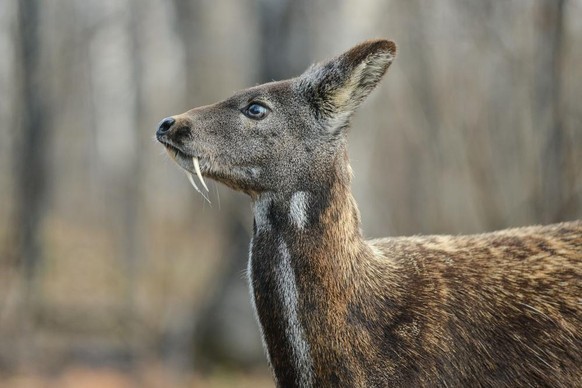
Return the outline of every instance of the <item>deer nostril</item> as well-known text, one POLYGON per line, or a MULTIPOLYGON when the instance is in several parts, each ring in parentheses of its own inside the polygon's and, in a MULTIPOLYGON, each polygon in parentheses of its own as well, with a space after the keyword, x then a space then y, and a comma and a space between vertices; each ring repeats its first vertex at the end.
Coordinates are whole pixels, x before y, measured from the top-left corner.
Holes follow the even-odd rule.
POLYGON ((158 136, 166 134, 170 129, 175 122, 175 119, 171 117, 166 117, 168 118, 163 119, 159 125, 157 132, 158 136))

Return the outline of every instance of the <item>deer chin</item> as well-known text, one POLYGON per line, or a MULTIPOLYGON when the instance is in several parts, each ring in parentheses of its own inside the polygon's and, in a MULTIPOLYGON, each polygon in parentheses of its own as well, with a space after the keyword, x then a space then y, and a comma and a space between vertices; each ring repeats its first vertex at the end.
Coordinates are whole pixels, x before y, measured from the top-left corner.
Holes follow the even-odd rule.
POLYGON ((236 191, 244 193, 252 197, 258 192, 263 191, 257 184, 258 175, 260 175, 261 170, 259 167, 247 166, 239 166, 230 164, 226 165, 213 161, 212 165, 206 165, 206 177, 209 177, 215 181, 224 185, 236 191))
POLYGON ((163 144, 169 156, 173 159, 176 164, 184 170, 190 183, 198 193, 200 193, 207 202, 211 203, 207 195, 209 191, 201 170, 204 170, 204 176, 222 184, 236 191, 240 191, 252 195, 256 190, 254 183, 261 169, 257 167, 229 165, 223 164, 213 158, 192 156, 172 144, 164 142, 163 144), (193 177, 197 175, 197 180, 193 177))

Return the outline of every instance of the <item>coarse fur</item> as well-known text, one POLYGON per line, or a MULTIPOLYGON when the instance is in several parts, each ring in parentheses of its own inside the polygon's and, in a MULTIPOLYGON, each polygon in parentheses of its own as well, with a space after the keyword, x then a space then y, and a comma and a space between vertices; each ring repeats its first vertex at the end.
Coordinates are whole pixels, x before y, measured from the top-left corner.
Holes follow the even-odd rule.
POLYGON ((577 221, 546 226, 533 226, 471 236, 422 236, 389 238, 367 241, 362 236, 359 213, 350 188, 351 177, 345 136, 351 115, 382 78, 396 55, 395 43, 385 40, 370 40, 329 61, 314 65, 298 78, 252 87, 216 104, 195 109, 173 117, 172 125, 158 131, 158 138, 181 167, 194 174, 193 157, 200 161, 201 174, 251 196, 255 216, 248 268, 251 297, 275 381, 280 387, 381 386, 425 387, 582 387, 582 222, 577 221), (253 103, 265 108, 266 115, 252 118, 253 103))

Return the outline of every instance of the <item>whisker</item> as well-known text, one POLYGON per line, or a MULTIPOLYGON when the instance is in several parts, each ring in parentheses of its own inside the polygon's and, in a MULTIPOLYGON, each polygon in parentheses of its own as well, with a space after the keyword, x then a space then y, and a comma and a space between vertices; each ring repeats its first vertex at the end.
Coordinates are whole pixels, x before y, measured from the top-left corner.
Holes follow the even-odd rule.
POLYGON ((216 192, 216 194, 218 205, 218 209, 221 210, 221 204, 219 192, 218 185, 217 183, 214 183, 214 187, 216 192))

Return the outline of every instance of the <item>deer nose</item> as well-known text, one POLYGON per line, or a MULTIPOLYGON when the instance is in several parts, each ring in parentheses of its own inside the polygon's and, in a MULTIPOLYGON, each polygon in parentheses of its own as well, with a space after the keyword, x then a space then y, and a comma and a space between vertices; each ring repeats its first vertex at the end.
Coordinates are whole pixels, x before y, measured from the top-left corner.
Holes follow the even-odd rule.
POLYGON ((158 137, 163 135, 167 133, 175 122, 176 121, 175 119, 171 117, 166 117, 168 118, 163 119, 160 123, 157 131, 156 134, 158 137))

